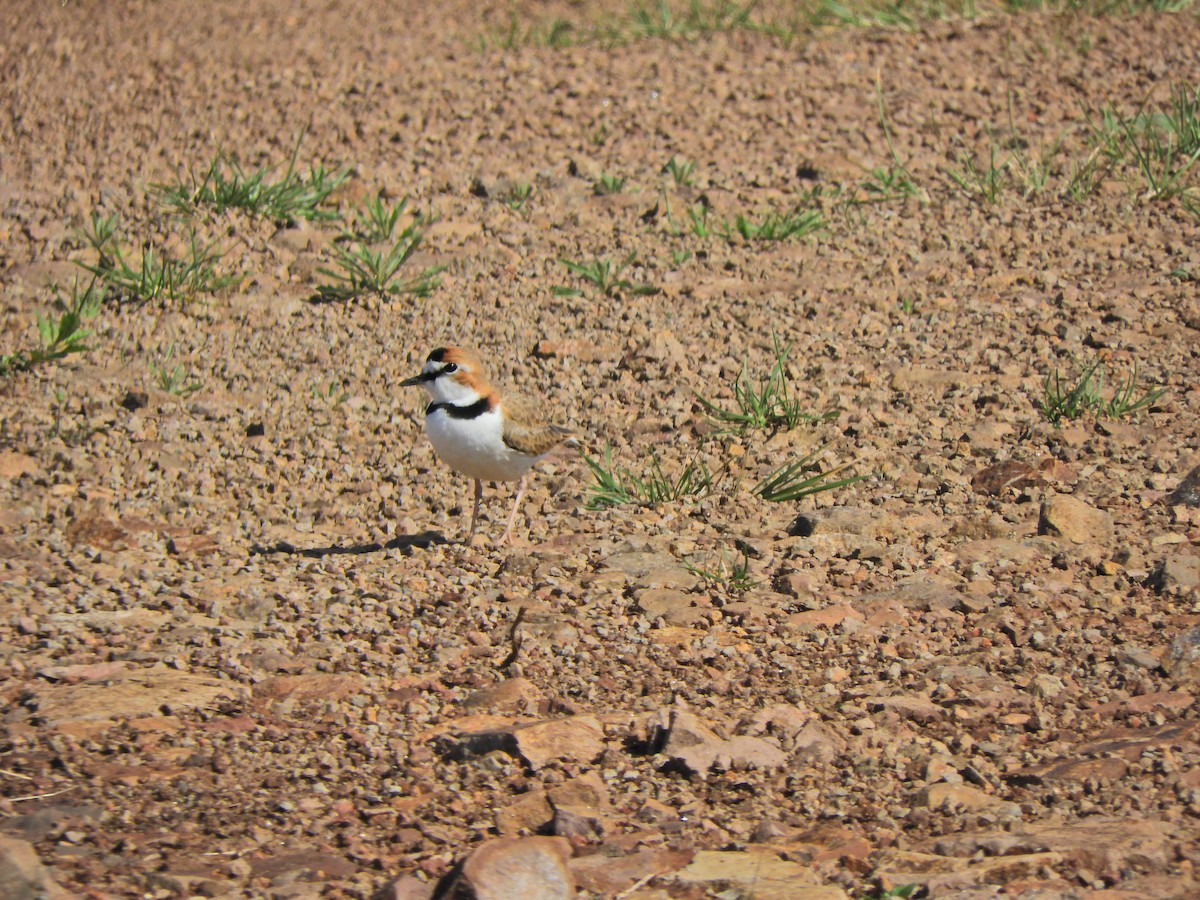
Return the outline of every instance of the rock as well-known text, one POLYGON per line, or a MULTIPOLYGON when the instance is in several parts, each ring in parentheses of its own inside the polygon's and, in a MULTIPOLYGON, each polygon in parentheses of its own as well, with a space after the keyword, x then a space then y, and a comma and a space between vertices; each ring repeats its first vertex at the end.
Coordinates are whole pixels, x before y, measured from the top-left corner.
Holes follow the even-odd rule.
POLYGON ((988 794, 979 789, 965 784, 937 783, 924 788, 917 792, 914 803, 931 809, 944 810, 952 813, 959 812, 976 813, 990 810, 1017 817, 1021 815, 1020 805, 988 794))
POLYGON ((1095 816, 1080 821, 1053 825, 1034 825, 1010 832, 980 832, 946 836, 933 842, 935 853, 966 859, 980 853, 1007 858, 1024 854, 1053 854, 1074 868, 1086 868, 1102 879, 1119 882, 1125 870, 1163 873, 1171 860, 1171 843, 1168 837, 1168 826, 1145 819, 1095 816))
POLYGON ((571 856, 570 844, 566 839, 557 837, 497 838, 480 845, 467 858, 441 895, 456 900, 535 900, 567 900, 575 896, 575 880, 568 863, 571 856))
POLYGON ((8 900, 67 900, 69 895, 53 880, 35 852, 33 845, 25 841, 0 835, 0 896, 8 900))
POLYGON ((697 852, 691 863, 667 877, 682 884, 709 885, 711 891, 727 884, 751 893, 756 900, 847 900, 847 895, 840 887, 819 884, 819 878, 811 867, 780 858, 776 853, 766 848, 756 848, 748 851, 720 851, 704 850, 697 852))
POLYGON ((1072 496, 1051 494, 1041 504, 1038 528, 1039 534, 1062 538, 1076 544, 1093 542, 1106 543, 1113 538, 1113 518, 1106 512, 1099 510, 1072 496))
POLYGON ((1200 626, 1194 626, 1173 639, 1166 652, 1162 664, 1163 668, 1176 684, 1187 684, 1200 682, 1200 626))
POLYGON ((1045 673, 1039 673, 1030 680, 1029 690, 1034 696, 1043 699, 1053 699, 1062 694, 1066 687, 1062 679, 1056 676, 1045 673))
POLYGON ((843 631, 850 632, 858 630, 865 621, 865 616, 849 604, 835 604, 820 609, 808 610, 790 615, 784 620, 787 627, 802 634, 820 630, 826 630, 840 627, 843 631))
POLYGON ((571 859, 570 866, 580 888, 603 897, 617 897, 636 883, 652 878, 666 876, 688 865, 694 858, 693 851, 656 848, 637 850, 624 856, 614 857, 601 853, 571 859))
POLYGON ((606 820, 612 811, 608 788, 596 772, 590 772, 550 789, 547 793, 554 816, 554 833, 559 836, 589 840, 601 838, 611 827, 606 820))
POLYGON ((555 761, 581 763, 591 763, 604 752, 603 733, 598 720, 591 716, 577 716, 561 719, 551 720, 521 727, 512 731, 519 754, 532 769, 537 770, 555 761))
POLYGON ((951 582, 941 577, 920 575, 900 580, 895 588, 865 595, 861 603, 873 607, 896 602, 905 608, 928 612, 934 610, 952 610, 959 604, 960 595, 951 582))
POLYGON ((105 683, 91 682, 37 686, 25 697, 25 703, 34 709, 38 719, 52 726, 70 722, 89 721, 110 721, 158 716, 166 708, 173 713, 182 710, 213 707, 220 699, 245 698, 247 692, 244 687, 233 682, 185 672, 158 668, 130 672, 105 683))
POLYGON ((1000 895, 1000 886, 1039 876, 1042 870, 1063 863, 1063 856, 1050 852, 1020 853, 969 860, 920 852, 885 850, 876 860, 875 876, 882 890, 890 891, 902 886, 912 884, 923 886, 930 897, 985 898, 1000 895), (975 895, 974 890, 983 890, 975 895))
POLYGON ((256 699, 308 701, 321 700, 341 700, 360 694, 366 688, 362 677, 354 674, 310 673, 311 674, 285 675, 271 677, 254 686, 253 692, 256 699))
POLYGON ((496 821, 497 829, 502 836, 516 836, 526 833, 530 834, 538 832, 552 822, 556 813, 551 806, 545 791, 538 789, 520 795, 496 810, 496 821))
POLYGON ((762 738, 743 735, 724 740, 695 714, 684 710, 672 710, 669 714, 669 724, 664 728, 660 722, 650 730, 658 732, 659 739, 652 738, 652 743, 661 743, 661 754, 668 758, 667 766, 682 768, 691 773, 703 775, 712 770, 772 769, 784 767, 788 757, 778 745, 762 738))
POLYGON ((639 592, 635 597, 639 609, 652 619, 662 618, 670 625, 691 626, 702 620, 706 620, 706 610, 694 606, 695 596, 673 588, 650 588, 639 592))
POLYGON ((1154 570, 1146 581, 1152 588, 1161 592, 1186 593, 1200 589, 1200 555, 1190 552, 1181 551, 1167 556, 1154 570))
POLYGON ((40 466, 34 457, 9 450, 0 451, 0 479, 11 480, 27 474, 34 474, 40 471, 40 466))
POLYGON ((400 877, 385 887, 378 896, 378 900, 433 900, 436 885, 431 882, 423 881, 413 875, 406 875, 400 877))
POLYGON ((1166 496, 1165 501, 1169 506, 1185 506, 1195 508, 1200 507, 1200 465, 1190 470, 1177 487, 1166 496))

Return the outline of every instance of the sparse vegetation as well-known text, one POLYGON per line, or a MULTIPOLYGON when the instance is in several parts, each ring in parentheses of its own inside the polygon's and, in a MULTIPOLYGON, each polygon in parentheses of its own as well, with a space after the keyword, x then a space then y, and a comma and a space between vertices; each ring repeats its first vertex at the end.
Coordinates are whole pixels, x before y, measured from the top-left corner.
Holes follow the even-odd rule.
POLYGON ((626 182, 625 178, 602 173, 593 185, 593 192, 597 195, 606 195, 618 193, 622 191, 626 182))
POLYGON ((497 199, 514 212, 520 212, 524 210, 533 193, 533 186, 526 182, 517 182, 507 186, 497 194, 497 199))
POLYGON ((823 472, 814 460, 822 451, 818 449, 775 470, 753 487, 753 493, 770 502, 788 502, 826 491, 836 489, 861 480, 866 477, 861 475, 839 478, 834 477, 849 468, 848 462, 823 472))
POLYGON ((753 378, 746 364, 734 384, 734 408, 720 406, 697 393, 695 395, 709 416, 724 428, 739 432, 749 429, 774 431, 789 430, 802 424, 823 421, 838 416, 835 410, 815 414, 807 411, 801 398, 795 396, 787 366, 792 345, 782 345, 776 337, 774 343, 774 362, 766 375, 753 378))
POLYGON ((757 221, 739 213, 735 216, 731 223, 725 222, 720 226, 719 234, 727 240, 733 240, 736 235, 747 241, 779 241, 795 237, 800 237, 825 229, 825 218, 819 210, 796 207, 785 213, 769 212, 757 221))
MULTIPOLYGON (((570 272, 595 288, 607 297, 627 293, 637 295, 652 295, 658 293, 658 288, 652 285, 634 282, 624 277, 623 273, 637 262, 637 255, 632 253, 619 262, 614 262, 606 257, 597 257, 589 263, 580 263, 565 259, 559 260, 570 272)), ((557 286, 552 289, 556 296, 578 296, 582 294, 581 290, 564 286, 557 286)))
POLYGON ((693 185, 695 178, 695 165, 694 161, 681 157, 672 156, 662 168, 662 173, 670 176, 676 187, 684 187, 693 185))
POLYGON ((330 221, 338 217, 337 211, 321 208, 328 197, 350 177, 349 170, 328 171, 320 164, 311 166, 306 177, 296 171, 297 159, 304 134, 297 141, 282 178, 270 180, 274 166, 266 166, 249 173, 244 170, 236 157, 219 152, 201 176, 189 172, 187 184, 156 184, 151 187, 164 205, 182 214, 191 215, 204 207, 220 213, 228 209, 238 209, 284 224, 291 224, 298 220, 330 221))
POLYGON ((407 196, 394 206, 387 206, 379 195, 367 200, 355 213, 354 220, 350 228, 343 232, 343 236, 369 244, 375 244, 392 240, 396 226, 406 209, 408 201, 407 196))
MULTIPOLYGON (((317 272, 332 280, 317 287, 317 298, 327 301, 343 301, 373 295, 383 299, 392 299, 405 295, 424 297, 432 293, 440 283, 438 276, 445 267, 439 266, 427 267, 414 275, 406 276, 403 271, 421 242, 427 219, 418 214, 412 222, 390 241, 390 245, 376 249, 368 242, 351 233, 344 234, 343 239, 332 246, 334 268, 320 267, 317 272)), ((385 221, 392 218, 393 211, 386 211, 385 221)), ((388 230, 394 234, 395 221, 388 230)))
POLYGON ((214 243, 206 244, 201 242, 194 231, 189 235, 187 256, 181 259, 170 258, 148 244, 135 265, 127 259, 115 235, 115 221, 93 217, 91 229, 81 233, 97 252, 99 260, 94 264, 79 264, 106 288, 106 294, 116 300, 143 303, 155 301, 189 302, 201 295, 215 293, 237 282, 240 276, 218 274, 216 267, 222 256, 214 243))
POLYGON ((181 363, 171 364, 175 357, 175 345, 171 343, 157 361, 151 363, 150 369, 154 384, 158 389, 174 396, 185 397, 201 389, 203 385, 199 380, 190 375, 181 363))
POLYGON ((1089 414, 1099 417, 1120 418, 1151 408, 1166 392, 1166 388, 1147 388, 1139 393, 1136 363, 1132 366, 1126 379, 1116 387, 1111 397, 1106 399, 1103 395, 1104 370, 1101 362, 1097 360, 1086 366, 1073 382, 1064 383, 1057 367, 1043 382, 1043 396, 1039 405, 1044 416, 1054 425, 1059 425, 1063 419, 1074 420, 1089 414))
POLYGON ((752 576, 750 564, 750 548, 742 541, 736 541, 735 546, 738 556, 732 559, 726 551, 722 551, 716 564, 712 566, 703 566, 684 562, 684 567, 693 574, 701 578, 710 586, 719 588, 732 593, 740 593, 752 589, 759 581, 752 576))
POLYGON ((640 475, 613 464, 611 446, 606 446, 602 463, 584 454, 583 458, 595 478, 587 502, 588 508, 594 509, 629 504, 652 506, 687 498, 706 496, 713 487, 714 475, 694 456, 673 479, 665 473, 656 452, 651 452, 649 465, 640 475))
POLYGON ((77 281, 73 286, 71 296, 67 299, 56 285, 52 286, 54 312, 49 314, 37 313, 36 320, 38 347, 28 350, 20 350, 0 355, 0 377, 7 377, 68 356, 85 352, 91 349, 87 342, 91 332, 83 326, 100 311, 103 293, 93 282, 81 290, 77 281))

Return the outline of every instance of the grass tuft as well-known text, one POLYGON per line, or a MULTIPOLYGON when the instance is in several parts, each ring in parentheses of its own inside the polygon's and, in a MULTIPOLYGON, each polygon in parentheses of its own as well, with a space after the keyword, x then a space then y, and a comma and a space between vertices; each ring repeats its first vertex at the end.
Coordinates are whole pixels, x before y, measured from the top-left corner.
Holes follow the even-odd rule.
POLYGON ((444 270, 444 266, 427 267, 415 275, 405 276, 402 272, 423 239, 423 230, 429 220, 420 213, 397 235, 395 231, 398 220, 406 205, 405 199, 396 208, 389 210, 380 204, 374 208, 369 204, 363 214, 366 226, 361 234, 356 230, 347 231, 332 245, 336 269, 320 267, 316 271, 332 280, 317 287, 317 298, 324 301, 343 301, 373 295, 385 300, 406 295, 422 297, 430 295, 440 284, 439 274, 444 270), (369 237, 382 237, 381 241, 370 242, 369 237), (371 245, 383 242, 384 247, 376 249, 371 245))
POLYGON ((1043 385, 1043 396, 1039 404, 1041 411, 1048 421, 1057 426, 1065 419, 1074 420, 1089 414, 1099 417, 1122 418, 1152 407, 1166 392, 1166 388, 1148 388, 1139 394, 1136 377, 1137 367, 1133 365, 1126 379, 1119 384, 1110 398, 1105 399, 1103 395, 1104 370, 1100 361, 1096 361, 1085 367, 1074 383, 1064 384, 1058 369, 1046 376, 1043 385))
MULTIPOLYGON (((190 234, 187 257, 180 259, 170 258, 147 245, 136 266, 126 259, 113 230, 96 230, 97 218, 93 215, 92 230, 83 230, 82 235, 97 251, 98 261, 94 264, 80 263, 81 267, 92 274, 119 301, 128 301, 140 304, 155 301, 192 301, 199 295, 215 293, 236 283, 240 275, 218 275, 216 267, 222 256, 214 244, 201 244, 194 231, 190 234)), ((100 220, 107 226, 110 220, 100 220)))
POLYGON ((294 224, 297 220, 325 221, 337 219, 338 213, 320 207, 326 199, 350 177, 350 169, 328 172, 320 163, 311 167, 306 177, 296 172, 296 162, 304 135, 300 134, 283 177, 275 182, 269 178, 274 166, 269 166, 247 173, 235 157, 219 152, 201 177, 190 171, 188 184, 153 184, 152 188, 164 205, 186 215, 192 215, 202 208, 210 208, 218 213, 231 209, 237 209, 284 224, 294 224))
POLYGON ((783 346, 776 337, 774 343, 775 361, 766 376, 753 380, 746 365, 734 384, 734 408, 721 407, 696 393, 695 395, 709 416, 727 429, 741 433, 749 429, 776 431, 792 429, 802 424, 824 421, 835 417, 839 414, 834 410, 813 414, 804 409, 801 399, 792 393, 787 367, 792 345, 783 346))
POLYGON ((70 298, 65 298, 56 284, 49 286, 54 295, 53 303, 56 313, 48 315, 37 314, 38 347, 30 350, 20 350, 0 356, 0 377, 7 377, 71 355, 86 352, 92 348, 86 342, 92 333, 83 326, 98 314, 103 300, 103 290, 97 287, 94 279, 81 291, 77 280, 73 285, 70 298))
POLYGON ((822 451, 818 449, 799 459, 781 466, 757 484, 752 490, 756 495, 769 502, 784 502, 796 500, 815 494, 834 489, 862 480, 866 476, 850 476, 838 479, 833 477, 848 468, 848 463, 823 472, 812 460, 822 451))
POLYGON ((750 590, 760 582, 751 575, 750 561, 750 547, 741 540, 734 542, 740 558, 731 559, 723 550, 716 565, 711 568, 684 562, 684 568, 688 571, 704 580, 709 586, 720 588, 732 593, 740 593, 750 590))
POLYGON ((171 395, 182 397, 186 397, 199 390, 204 386, 198 379, 193 379, 180 363, 169 366, 175 355, 175 345, 171 343, 158 361, 151 363, 150 368, 154 383, 157 388, 171 395))
POLYGON ((582 457, 596 479, 586 504, 590 510, 629 504, 650 506, 708 494, 712 489, 714 476, 696 457, 689 461, 676 478, 671 478, 665 474, 657 455, 652 450, 650 464, 640 475, 612 463, 612 446, 606 446, 603 463, 586 455, 582 457))
MULTIPOLYGON (((596 257, 591 263, 579 263, 564 259, 559 260, 570 272, 598 290, 605 296, 611 297, 625 293, 637 295, 651 295, 659 293, 659 288, 652 285, 633 282, 622 276, 626 270, 637 262, 637 255, 632 253, 619 262, 614 262, 606 257, 596 257)), ((569 297, 580 296, 583 292, 579 289, 556 285, 551 291, 557 296, 569 297)))

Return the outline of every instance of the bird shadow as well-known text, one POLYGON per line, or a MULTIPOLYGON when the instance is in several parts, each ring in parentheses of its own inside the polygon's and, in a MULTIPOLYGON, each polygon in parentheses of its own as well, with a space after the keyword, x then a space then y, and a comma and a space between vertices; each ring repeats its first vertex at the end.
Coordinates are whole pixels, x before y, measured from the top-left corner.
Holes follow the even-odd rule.
POLYGON ((361 555, 395 549, 406 555, 411 555, 416 548, 424 550, 436 545, 450 543, 441 532, 427 531, 412 535, 400 535, 384 543, 376 542, 346 545, 333 545, 321 547, 300 547, 284 539, 271 545, 254 544, 250 549, 252 555, 290 554, 313 558, 322 558, 333 555, 361 555))

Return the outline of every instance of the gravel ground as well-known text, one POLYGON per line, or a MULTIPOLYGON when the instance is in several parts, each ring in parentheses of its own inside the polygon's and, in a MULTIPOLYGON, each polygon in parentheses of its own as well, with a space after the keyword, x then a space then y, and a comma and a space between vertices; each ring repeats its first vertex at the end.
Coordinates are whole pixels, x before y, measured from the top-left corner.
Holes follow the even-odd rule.
MULTIPOLYGON (((233 283, 214 295, 136 303, 109 292, 87 351, 0 380, 0 786, 0 883, 87 897, 428 897, 438 879, 458 873, 460 896, 507 896, 488 860, 536 852, 574 888, 522 887, 525 896, 838 900, 917 884, 932 897, 1193 898, 1200 851, 1200 497, 1188 475, 1200 462, 1200 218, 1187 197, 1151 196, 1134 160, 1111 161, 1095 137, 1110 109, 1116 141, 1134 142, 1137 119, 1200 86, 1197 14, 1115 17, 1027 14, 928 24, 914 31, 817 28, 790 41, 744 29, 622 46, 500 47, 510 7, 259 0, 249 3, 9 2, 0 43, 0 353, 36 345, 35 317, 98 253, 80 234, 94 213, 117 216, 127 259, 213 242, 233 283), (471 483, 438 463, 421 431, 424 394, 396 388, 443 344, 478 349, 498 385, 540 399, 593 458, 639 474, 655 458, 669 480, 701 465, 713 476, 709 491, 673 501, 589 509, 594 476, 579 453, 560 453, 535 470, 512 547, 497 547, 513 486, 488 487, 483 541, 466 547, 471 483), (324 207, 346 217, 375 195, 433 217, 404 272, 445 267, 430 295, 314 302, 343 224, 204 210, 187 219, 167 213, 151 187, 202 175, 219 151, 280 177, 301 133, 297 169, 352 170, 324 207), (765 378, 781 346, 790 394, 813 421, 732 433, 713 422, 699 398, 731 408, 736 384, 765 378), (1054 371, 1067 385, 1097 362, 1106 400, 1136 367, 1135 398, 1154 385, 1165 393, 1135 414, 1048 421, 1040 407, 1054 371), (766 473, 804 456, 862 480, 800 500, 772 504, 751 490, 766 473), (822 231, 775 241, 739 237, 733 222, 799 209, 819 212, 822 231), (607 291, 573 274, 561 260, 631 262, 607 291), (597 193, 601 176, 626 179, 617 193, 597 193)), ((520 10, 525 23, 623 14, 624 4, 532 4, 520 10)))

